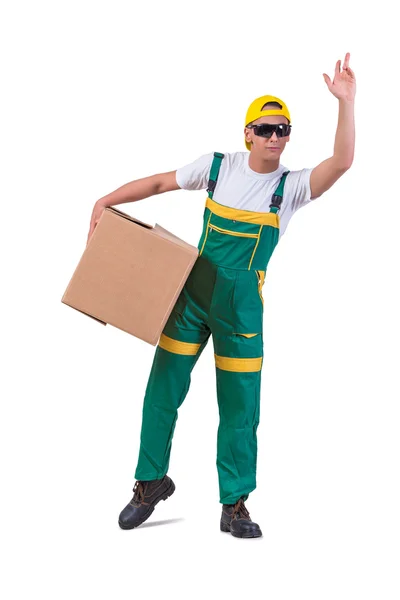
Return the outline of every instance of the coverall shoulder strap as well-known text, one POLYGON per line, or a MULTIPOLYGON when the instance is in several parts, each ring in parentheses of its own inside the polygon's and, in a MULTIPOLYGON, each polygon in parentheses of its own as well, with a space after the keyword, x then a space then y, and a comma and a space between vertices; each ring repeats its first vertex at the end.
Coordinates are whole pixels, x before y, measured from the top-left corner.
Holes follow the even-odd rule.
POLYGON ((281 207, 282 200, 285 182, 286 178, 290 171, 288 170, 283 173, 281 177, 280 181, 272 197, 270 208, 270 212, 277 213, 281 207))
POLYGON ((207 190, 209 198, 212 198, 215 190, 216 185, 221 164, 223 157, 224 159, 224 154, 218 152, 214 152, 213 161, 211 167, 207 190))

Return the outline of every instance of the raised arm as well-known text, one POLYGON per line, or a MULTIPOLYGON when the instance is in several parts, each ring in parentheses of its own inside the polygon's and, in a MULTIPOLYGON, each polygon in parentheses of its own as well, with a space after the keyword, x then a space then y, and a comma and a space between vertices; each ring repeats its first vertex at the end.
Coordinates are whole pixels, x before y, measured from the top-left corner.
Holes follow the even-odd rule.
POLYGON ((350 69, 349 64, 350 54, 346 53, 342 71, 340 71, 340 59, 336 64, 334 80, 332 82, 327 74, 323 74, 326 83, 330 91, 339 101, 339 107, 338 124, 335 139, 333 156, 325 160, 313 169, 310 176, 311 198, 314 199, 320 196, 332 186, 351 166, 354 158, 355 136, 354 111, 354 101, 356 90, 356 82, 354 72, 350 69))

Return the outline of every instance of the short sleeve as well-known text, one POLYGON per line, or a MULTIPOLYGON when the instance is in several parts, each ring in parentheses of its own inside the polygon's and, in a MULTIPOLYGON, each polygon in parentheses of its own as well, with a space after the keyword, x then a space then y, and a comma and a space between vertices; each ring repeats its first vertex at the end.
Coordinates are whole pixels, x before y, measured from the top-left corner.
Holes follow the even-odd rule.
POLYGON ((202 156, 193 162, 176 170, 176 180, 179 187, 186 190, 196 190, 207 189, 213 156, 213 153, 202 155, 202 156))
POLYGON ((311 197, 310 178, 313 168, 305 168, 297 171, 292 171, 288 174, 285 186, 285 188, 288 183, 290 187, 290 195, 292 206, 291 206, 293 213, 303 206, 307 204, 311 201, 311 197))

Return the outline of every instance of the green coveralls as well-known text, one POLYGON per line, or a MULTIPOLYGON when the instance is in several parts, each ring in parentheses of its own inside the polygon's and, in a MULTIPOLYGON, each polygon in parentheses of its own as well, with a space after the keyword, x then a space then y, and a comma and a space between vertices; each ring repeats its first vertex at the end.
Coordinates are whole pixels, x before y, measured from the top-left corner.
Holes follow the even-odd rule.
POLYGON ((212 334, 216 369, 217 395, 220 419, 217 438, 217 466, 221 504, 234 504, 241 496, 245 500, 256 487, 257 429, 259 422, 261 373, 263 358, 263 308, 262 287, 267 266, 279 238, 279 210, 288 171, 283 174, 270 205, 270 212, 256 212, 227 207, 212 200, 223 154, 214 152, 204 216, 203 231, 198 245, 199 255, 162 332, 154 357, 144 398, 139 456, 135 476, 137 480, 161 479, 168 471, 173 434, 178 416, 178 411, 188 392, 193 368, 212 334))

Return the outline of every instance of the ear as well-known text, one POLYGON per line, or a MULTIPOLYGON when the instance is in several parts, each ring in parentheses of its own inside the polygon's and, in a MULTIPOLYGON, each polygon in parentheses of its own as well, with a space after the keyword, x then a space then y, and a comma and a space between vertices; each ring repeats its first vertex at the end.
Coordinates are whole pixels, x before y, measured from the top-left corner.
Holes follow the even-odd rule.
POLYGON ((251 130, 245 127, 244 130, 245 138, 246 142, 251 143, 252 143, 251 134, 251 130))

